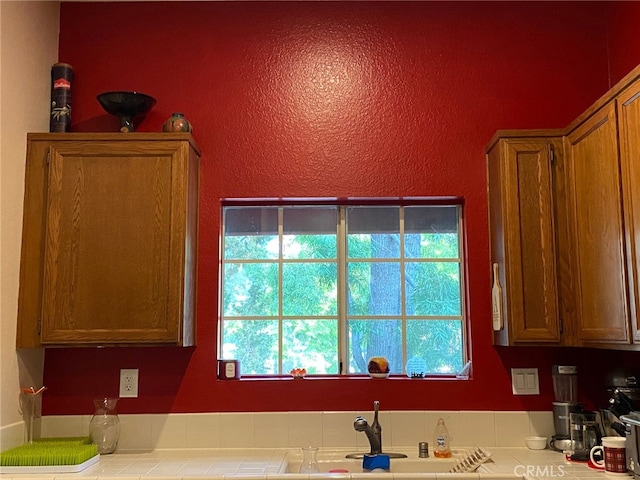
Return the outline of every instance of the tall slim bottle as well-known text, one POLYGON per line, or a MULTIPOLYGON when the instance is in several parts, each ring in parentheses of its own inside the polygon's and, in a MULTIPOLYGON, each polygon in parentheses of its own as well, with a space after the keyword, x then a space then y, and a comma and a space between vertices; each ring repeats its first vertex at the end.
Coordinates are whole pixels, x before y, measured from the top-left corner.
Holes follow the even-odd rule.
POLYGON ((450 436, 448 430, 446 426, 443 418, 439 418, 435 429, 434 436, 434 456, 440 458, 450 458, 452 455, 450 444, 450 436))

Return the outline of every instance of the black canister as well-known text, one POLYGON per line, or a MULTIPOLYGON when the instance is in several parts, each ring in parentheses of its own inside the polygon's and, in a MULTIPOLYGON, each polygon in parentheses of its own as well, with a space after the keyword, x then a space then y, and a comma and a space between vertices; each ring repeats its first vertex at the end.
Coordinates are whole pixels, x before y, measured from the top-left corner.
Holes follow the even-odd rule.
POLYGON ((70 131, 71 122, 72 84, 74 73, 71 65, 64 63, 57 63, 52 66, 51 73, 51 101, 50 124, 50 132, 66 132, 70 131))

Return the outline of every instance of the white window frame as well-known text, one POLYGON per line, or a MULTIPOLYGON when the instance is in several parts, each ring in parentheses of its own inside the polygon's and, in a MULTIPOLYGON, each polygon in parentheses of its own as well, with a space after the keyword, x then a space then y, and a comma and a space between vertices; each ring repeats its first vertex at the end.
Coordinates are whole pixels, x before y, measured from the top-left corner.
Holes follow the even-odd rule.
MULTIPOLYGON (((389 259, 347 258, 347 237, 346 212, 348 207, 361 206, 381 207, 442 206, 458 207, 458 257, 441 259, 435 258, 416 259, 411 257, 411 262, 436 262, 457 263, 459 267, 460 281, 460 315, 452 316, 439 316, 411 315, 410 320, 457 320, 461 321, 463 366, 470 361, 470 348, 468 335, 469 323, 466 306, 467 288, 465 249, 464 240, 464 205, 458 200, 433 202, 428 200, 406 203, 395 203, 386 201, 361 203, 313 202, 303 200, 292 203, 249 202, 237 200, 224 200, 221 211, 221 231, 219 295, 218 351, 222 353, 223 339, 223 323, 225 319, 223 311, 224 272, 226 263, 251 263, 251 260, 224 260, 225 229, 224 212, 225 207, 249 207, 278 208, 278 223, 279 253, 278 258, 270 261, 278 265, 279 292, 283 292, 283 280, 282 269, 284 263, 296 263, 296 260, 283 258, 283 209, 289 207, 332 206, 338 208, 337 241, 337 256, 335 260, 338 274, 337 301, 337 316, 311 316, 320 319, 338 319, 338 349, 339 373, 325 376, 361 376, 365 373, 348 373, 349 358, 348 337, 348 320, 383 318, 387 316, 347 316, 347 306, 346 289, 348 262, 364 262, 387 261, 389 259)), ((394 320, 400 318, 402 331, 402 357, 407 360, 407 347, 406 334, 408 318, 406 312, 405 289, 404 208, 400 208, 400 257, 392 259, 400 264, 401 304, 402 310, 400 315, 393 315, 394 320)), ((259 319, 270 318, 278 321, 278 370, 281 374, 267 374, 251 375, 256 377, 289 376, 283 369, 283 343, 282 326, 284 321, 291 317, 282 314, 282 304, 283 294, 278 295, 278 316, 261 317, 259 319)), ((429 374, 428 377, 454 377, 455 373, 448 374, 429 374)), ((231 320, 243 320, 242 316, 227 318, 231 320)), ((298 262, 313 262, 313 259, 303 259, 298 262)), ((265 259, 256 259, 254 263, 263 263, 265 259)), ((326 263, 335 261, 324 259, 321 261, 326 263)), ((405 373, 405 364, 401 369, 405 373)))

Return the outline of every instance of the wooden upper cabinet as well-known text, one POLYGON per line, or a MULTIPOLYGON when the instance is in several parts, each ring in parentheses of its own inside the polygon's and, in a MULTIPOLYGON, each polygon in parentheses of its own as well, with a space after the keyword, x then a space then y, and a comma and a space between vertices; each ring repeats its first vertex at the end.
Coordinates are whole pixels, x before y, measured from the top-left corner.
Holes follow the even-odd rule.
POLYGON ((496 265, 502 292, 503 329, 494 330, 494 344, 502 345, 559 344, 561 340, 560 307, 558 296, 558 277, 555 194, 557 178, 556 170, 562 167, 563 158, 561 137, 537 138, 517 138, 518 132, 509 132, 509 138, 500 137, 499 131, 497 140, 492 143, 487 153, 487 166, 491 259, 492 265, 496 265))
POLYGON ((618 152, 618 134, 615 102, 611 101, 568 134, 567 139, 569 155, 567 173, 568 197, 568 209, 571 220, 571 233, 573 253, 573 280, 576 302, 576 336, 579 343, 586 344, 630 343, 629 326, 630 316, 628 299, 625 251, 625 233, 623 221, 620 164, 618 152))
POLYGON ((487 159, 491 261, 498 264, 498 276, 502 286, 502 309, 505 321, 504 329, 494 333, 494 343, 502 345, 553 344, 633 350, 640 350, 640 65, 622 79, 568 126, 561 130, 525 130, 499 131, 489 144, 487 159), (559 314, 560 341, 554 326, 554 308, 559 314), (550 145, 556 153, 556 162, 549 162, 547 152, 550 145), (554 288, 558 296, 549 294, 554 288))
POLYGON ((640 81, 636 81, 616 98, 620 139, 620 154, 623 183, 623 193, 624 217, 626 228, 627 254, 627 266, 629 289, 631 299, 630 308, 632 321, 631 326, 634 343, 640 343, 640 333, 638 314, 640 310, 640 295, 638 289, 638 275, 640 247, 640 81))
POLYGON ((19 306, 18 346, 57 345, 142 344, 193 345, 196 302, 196 254, 199 175, 199 151, 189 134, 132 134, 29 134, 28 143, 24 228, 19 306))

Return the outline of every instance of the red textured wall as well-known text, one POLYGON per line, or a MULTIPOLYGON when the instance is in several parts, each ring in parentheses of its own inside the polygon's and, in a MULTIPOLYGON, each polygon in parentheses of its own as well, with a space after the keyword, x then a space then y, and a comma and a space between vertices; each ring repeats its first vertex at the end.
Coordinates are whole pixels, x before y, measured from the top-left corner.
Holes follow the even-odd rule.
POLYGON ((632 69, 640 63, 640 36, 637 34, 640 26, 640 2, 612 2, 606 6, 608 19, 607 24, 607 35, 609 48, 611 81, 611 87, 632 69))
MULTIPOLYGON (((48 349, 45 358, 44 414, 91 413, 93 397, 118 394, 119 368, 140 368, 140 398, 120 400, 119 411, 129 413, 232 411, 348 410, 370 409, 371 401, 378 398, 385 409, 441 409, 550 410, 551 397, 550 364, 573 361, 591 369, 588 353, 576 359, 571 350, 530 348, 496 349, 490 343, 490 288, 484 146, 495 131, 502 128, 548 128, 565 126, 609 88, 604 4, 595 2, 388 2, 214 2, 70 3, 61 4, 60 60, 75 67, 73 126, 74 131, 117 131, 117 121, 102 111, 94 96, 108 90, 138 90, 152 95, 159 101, 139 129, 156 132, 172 111, 182 111, 195 127, 194 135, 203 150, 199 264, 198 347, 187 349, 161 348, 48 349), (465 197, 469 298, 474 376, 472 382, 348 379, 221 381, 215 379, 219 214, 221 197, 387 197, 431 195, 465 197), (540 367, 541 396, 511 396, 510 367, 540 367)), ((605 367, 620 357, 604 352, 598 360, 605 367)))

